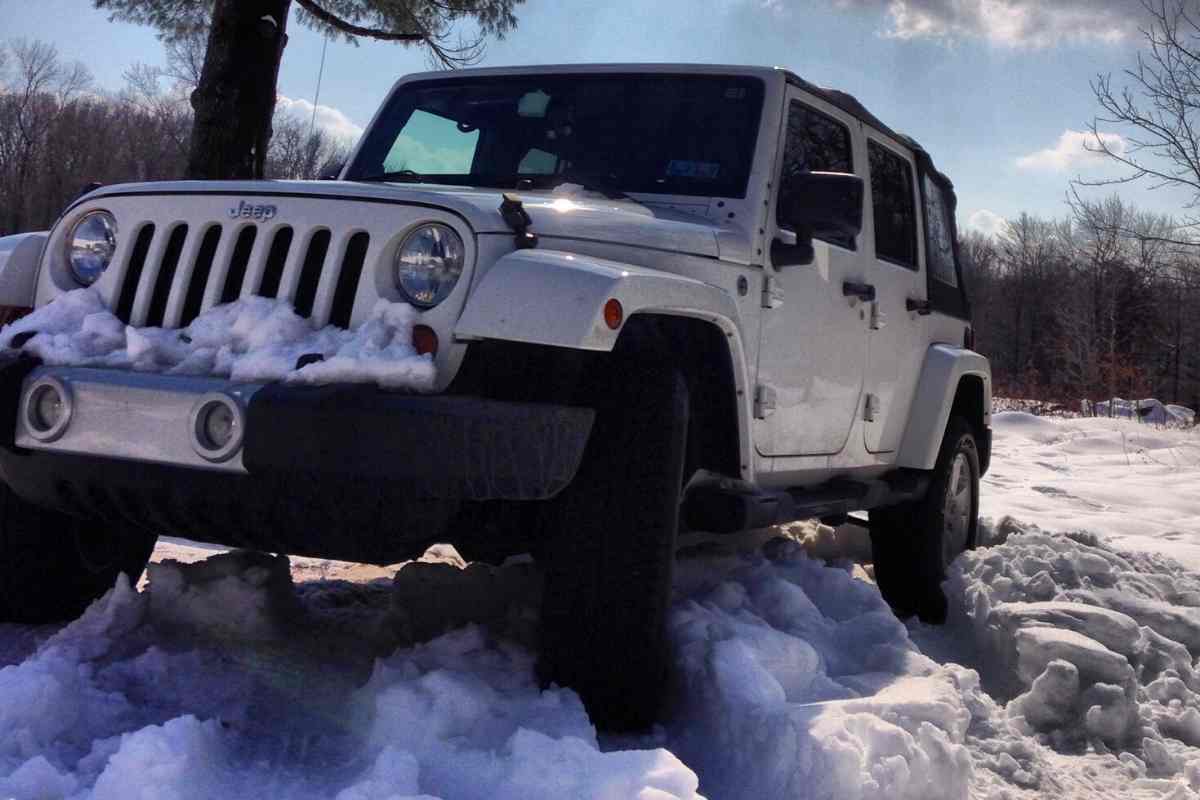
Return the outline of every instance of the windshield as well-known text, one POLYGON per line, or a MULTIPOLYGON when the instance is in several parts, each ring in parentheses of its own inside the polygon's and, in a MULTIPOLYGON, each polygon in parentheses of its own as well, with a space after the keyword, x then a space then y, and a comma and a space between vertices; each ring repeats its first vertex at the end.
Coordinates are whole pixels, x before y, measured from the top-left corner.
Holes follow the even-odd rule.
POLYGON ((347 176, 348 180, 389 179, 513 189, 549 188, 567 182, 603 191, 743 197, 751 167, 764 91, 761 80, 747 77, 660 75, 565 75, 561 74, 440 80, 410 84, 394 95, 368 134, 347 176))

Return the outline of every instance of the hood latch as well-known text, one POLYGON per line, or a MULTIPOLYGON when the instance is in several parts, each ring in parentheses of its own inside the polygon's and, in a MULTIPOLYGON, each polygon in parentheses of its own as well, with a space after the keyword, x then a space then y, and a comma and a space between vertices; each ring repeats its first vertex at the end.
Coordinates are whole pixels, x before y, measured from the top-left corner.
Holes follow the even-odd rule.
POLYGON ((524 208, 522 198, 518 195, 504 192, 502 202, 499 207, 499 211, 504 221, 515 232, 515 241, 517 249, 528 249, 536 247, 538 243, 538 236, 529 230, 532 223, 532 219, 524 208))

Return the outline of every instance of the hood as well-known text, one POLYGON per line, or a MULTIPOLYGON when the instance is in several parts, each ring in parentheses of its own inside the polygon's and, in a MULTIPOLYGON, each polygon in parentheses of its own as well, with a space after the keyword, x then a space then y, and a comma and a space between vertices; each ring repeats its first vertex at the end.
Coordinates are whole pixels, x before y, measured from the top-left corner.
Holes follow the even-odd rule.
MULTIPOLYGON (((602 242, 727 259, 744 250, 744 233, 735 228, 708 220, 704 215, 708 205, 704 198, 696 198, 693 212, 632 199, 613 200, 591 192, 512 191, 521 197, 532 220, 531 230, 540 237, 602 242)), ((511 234, 499 211, 504 191, 420 184, 364 183, 349 181, 175 181, 104 186, 77 201, 92 201, 105 196, 184 194, 214 194, 247 197, 327 197, 331 200, 356 200, 438 206, 463 216, 478 234, 511 234)))

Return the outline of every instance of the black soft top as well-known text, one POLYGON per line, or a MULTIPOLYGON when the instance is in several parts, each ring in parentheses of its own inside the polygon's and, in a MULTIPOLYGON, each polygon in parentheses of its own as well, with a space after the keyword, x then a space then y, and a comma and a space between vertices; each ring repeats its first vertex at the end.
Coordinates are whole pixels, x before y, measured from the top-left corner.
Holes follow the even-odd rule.
POLYGON ((875 129, 909 146, 925 171, 929 172, 948 189, 953 191, 953 183, 947 176, 936 169, 929 154, 921 144, 910 136, 898 132, 889 127, 873 114, 853 95, 839 90, 821 87, 811 83, 788 70, 786 74, 788 82, 818 97, 875 129))

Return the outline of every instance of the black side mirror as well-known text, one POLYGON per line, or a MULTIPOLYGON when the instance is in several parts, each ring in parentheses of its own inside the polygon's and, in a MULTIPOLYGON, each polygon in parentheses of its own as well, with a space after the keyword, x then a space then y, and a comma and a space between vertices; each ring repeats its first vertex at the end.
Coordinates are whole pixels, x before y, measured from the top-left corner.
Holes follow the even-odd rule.
POLYGON ((777 265, 811 263, 813 259, 812 240, 816 238, 831 239, 854 239, 862 230, 864 183, 861 177, 849 173, 805 172, 784 179, 781 189, 779 218, 781 223, 791 228, 796 234, 795 245, 782 245, 795 251, 793 257, 788 258, 782 252, 783 261, 773 259, 777 265))

